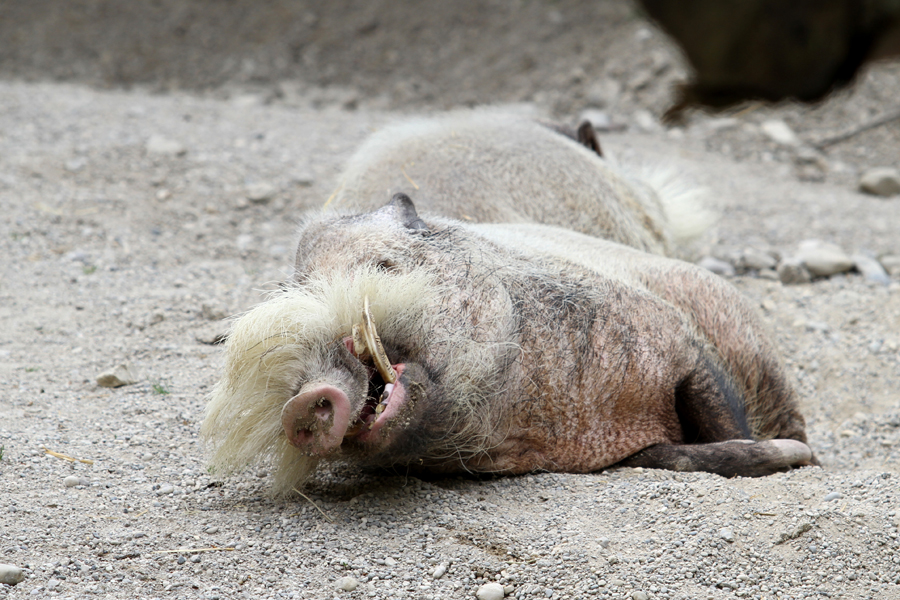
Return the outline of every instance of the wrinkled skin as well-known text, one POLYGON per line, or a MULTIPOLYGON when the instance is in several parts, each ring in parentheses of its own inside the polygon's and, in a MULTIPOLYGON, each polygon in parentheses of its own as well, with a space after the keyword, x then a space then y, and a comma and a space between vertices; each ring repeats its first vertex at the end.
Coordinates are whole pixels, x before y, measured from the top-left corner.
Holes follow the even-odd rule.
MULTIPOLYGON (((399 193, 389 205, 365 215, 311 218, 301 229, 294 280, 301 288, 311 277, 353 277, 354 270, 367 264, 387 274, 426 271, 445 288, 427 303, 427 327, 396 336, 380 333, 386 356, 399 375, 381 411, 375 412, 386 383, 365 352, 359 352, 348 331, 330 342, 332 380, 306 381, 301 375, 282 411, 285 434, 292 445, 316 457, 349 459, 368 465, 443 472, 461 471, 523 473, 538 470, 588 472, 618 463, 681 470, 705 470, 727 475, 760 475, 816 462, 805 443, 804 422, 779 361, 755 318, 734 289, 719 278, 692 265, 560 229, 537 225, 471 225, 417 214, 411 200, 399 193)), ((392 290, 381 287, 371 300, 375 306, 392 290)))

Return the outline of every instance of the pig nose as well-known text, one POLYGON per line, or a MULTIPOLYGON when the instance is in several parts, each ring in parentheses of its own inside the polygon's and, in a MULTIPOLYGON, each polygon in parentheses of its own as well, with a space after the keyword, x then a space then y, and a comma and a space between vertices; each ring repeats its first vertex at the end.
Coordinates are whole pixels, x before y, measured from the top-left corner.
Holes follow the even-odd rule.
POLYGON ((282 422, 285 433, 292 446, 308 451, 312 455, 323 455, 340 445, 349 425, 350 403, 346 394, 337 387, 319 382, 303 386, 299 392, 285 403, 282 412, 282 422))

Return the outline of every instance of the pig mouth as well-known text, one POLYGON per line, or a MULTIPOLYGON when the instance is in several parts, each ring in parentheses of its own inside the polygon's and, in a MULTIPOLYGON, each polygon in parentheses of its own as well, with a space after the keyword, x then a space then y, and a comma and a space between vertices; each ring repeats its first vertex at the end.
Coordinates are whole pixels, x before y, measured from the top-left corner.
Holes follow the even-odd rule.
MULTIPOLYGON (((344 435, 344 439, 363 443, 377 440, 381 436, 381 431, 392 419, 398 415, 406 401, 406 388, 400 380, 406 365, 401 363, 392 366, 397 377, 394 383, 386 382, 377 370, 370 374, 367 397, 355 420, 347 429, 344 435)), ((364 362, 368 369, 372 369, 364 362)))
POLYGON ((340 447, 343 442, 369 444, 383 440, 386 433, 385 426, 400 413, 407 401, 407 390, 401 378, 407 366, 403 363, 391 364, 373 324, 366 297, 361 322, 353 326, 352 335, 343 338, 341 342, 350 354, 363 365, 368 375, 366 396, 359 409, 353 411, 351 402, 344 390, 325 382, 312 382, 306 385, 284 405, 282 412, 282 424, 290 444, 316 456, 323 456, 340 447))

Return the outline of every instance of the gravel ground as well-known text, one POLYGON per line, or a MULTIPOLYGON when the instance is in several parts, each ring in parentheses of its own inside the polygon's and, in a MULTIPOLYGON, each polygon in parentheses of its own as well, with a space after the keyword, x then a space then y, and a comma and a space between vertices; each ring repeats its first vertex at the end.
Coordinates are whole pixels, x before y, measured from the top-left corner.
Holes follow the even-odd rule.
MULTIPOLYGON (((280 97, 257 85, 208 91, 98 90, 79 83, 0 81, 0 332, 0 562, 19 568, 25 580, 13 586, 0 583, 0 598, 399 598, 471 598, 485 583, 498 582, 508 597, 557 599, 900 598, 900 272, 880 284, 854 272, 788 286, 745 266, 748 250, 789 257, 804 239, 819 238, 877 258, 900 254, 900 200, 857 193, 856 178, 868 166, 897 166, 899 126, 879 127, 819 153, 806 143, 885 112, 900 89, 900 70, 890 64, 869 72, 856 89, 814 109, 750 107, 723 117, 695 115, 684 129, 664 130, 653 118, 665 100, 653 86, 637 87, 625 74, 617 102, 560 104, 560 89, 550 97, 498 94, 498 101, 528 101, 527 109, 574 122, 582 108, 601 109, 626 131, 602 134, 604 150, 622 157, 670 162, 707 188, 722 219, 686 253, 692 258, 717 257, 738 269, 732 278, 769 325, 797 384, 813 447, 824 465, 755 480, 624 468, 591 475, 542 474, 513 478, 419 480, 400 473, 361 473, 337 467, 319 473, 304 497, 281 503, 267 499, 265 468, 223 481, 207 471, 197 433, 206 395, 221 371, 221 349, 209 343, 227 327, 222 318, 249 308, 289 273, 295 221, 304 208, 321 204, 332 193, 340 165, 367 134, 390 120, 438 106, 412 95, 397 109, 390 99, 367 102, 367 87, 357 81, 356 103, 318 86, 280 97), (97 386, 97 376, 123 362, 132 365, 138 383, 113 389, 97 386), (764 132, 772 120, 785 121, 802 143, 779 143, 764 132)), ((641 24, 616 33, 618 63, 641 69, 640 49, 650 45, 662 63, 678 65, 669 47, 641 24)))

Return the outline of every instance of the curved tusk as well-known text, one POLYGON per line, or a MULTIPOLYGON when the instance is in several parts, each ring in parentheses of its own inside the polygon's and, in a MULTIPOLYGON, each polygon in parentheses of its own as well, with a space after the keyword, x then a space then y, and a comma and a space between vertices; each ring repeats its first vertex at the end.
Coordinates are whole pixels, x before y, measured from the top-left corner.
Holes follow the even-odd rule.
POLYGON ((390 363, 376 330, 370 313, 368 295, 364 299, 364 307, 362 317, 363 321, 362 332, 365 339, 365 343, 377 369, 386 383, 394 384, 397 380, 396 373, 390 363))

